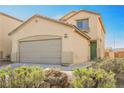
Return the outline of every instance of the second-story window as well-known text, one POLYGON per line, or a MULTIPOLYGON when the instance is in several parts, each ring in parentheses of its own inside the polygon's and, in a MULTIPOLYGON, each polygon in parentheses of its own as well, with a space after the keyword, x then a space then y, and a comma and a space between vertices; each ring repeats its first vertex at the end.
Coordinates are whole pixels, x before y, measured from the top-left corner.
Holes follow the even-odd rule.
POLYGON ((80 19, 82 20, 77 20, 77 27, 81 30, 88 30, 89 28, 89 20, 87 19, 80 19))

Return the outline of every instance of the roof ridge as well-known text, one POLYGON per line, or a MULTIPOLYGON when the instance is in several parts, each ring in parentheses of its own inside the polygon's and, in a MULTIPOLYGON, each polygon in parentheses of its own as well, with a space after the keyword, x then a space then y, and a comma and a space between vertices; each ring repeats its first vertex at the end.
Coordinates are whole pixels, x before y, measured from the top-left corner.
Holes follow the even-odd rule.
POLYGON ((79 11, 71 10, 73 11, 71 11, 67 13, 58 20, 63 20, 63 18, 71 13, 75 12, 75 13, 79 11))
POLYGON ((49 19, 50 20, 51 20, 64 24, 70 26, 74 26, 71 24, 62 22, 58 20, 51 18, 47 16, 36 14, 33 16, 37 16, 49 19))
POLYGON ((84 10, 82 9, 77 12, 80 12, 81 11, 90 13, 98 15, 100 15, 100 13, 88 10, 84 10))

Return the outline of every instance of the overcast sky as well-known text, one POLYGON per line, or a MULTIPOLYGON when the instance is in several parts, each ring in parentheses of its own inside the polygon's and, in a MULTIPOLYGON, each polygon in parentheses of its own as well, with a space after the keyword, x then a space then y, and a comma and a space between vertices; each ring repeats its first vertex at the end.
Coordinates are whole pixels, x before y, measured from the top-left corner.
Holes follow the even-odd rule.
POLYGON ((115 48, 124 48, 124 6, 87 6, 83 5, 79 6, 75 5, 77 6, 73 6, 69 5, 67 6, 63 5, 65 6, 0 6, 0 12, 3 12, 7 14, 23 20, 27 20, 30 17, 35 14, 39 14, 43 15, 56 19, 60 18, 62 16, 70 11, 75 10, 79 10, 83 9, 84 10, 88 10, 100 13, 102 17, 103 22, 106 30, 106 47, 113 47, 114 49, 114 39, 115 41, 115 48))

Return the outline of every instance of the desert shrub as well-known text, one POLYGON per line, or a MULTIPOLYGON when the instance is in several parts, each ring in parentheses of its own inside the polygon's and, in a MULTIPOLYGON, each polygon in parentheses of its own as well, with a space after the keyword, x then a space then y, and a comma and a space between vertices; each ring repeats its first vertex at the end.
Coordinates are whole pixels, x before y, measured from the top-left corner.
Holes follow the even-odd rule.
POLYGON ((59 88, 65 88, 70 86, 68 85, 70 85, 68 81, 68 77, 66 73, 65 75, 65 73, 60 71, 56 69, 47 69, 49 70, 45 70, 45 80, 44 81, 46 82, 43 82, 43 85, 45 83, 45 86, 47 84, 49 87, 54 88, 54 87, 59 88))
POLYGON ((103 69, 108 72, 111 71, 115 73, 117 75, 124 72, 124 59, 108 59, 101 62, 102 63, 97 63, 92 66, 95 68, 99 68, 103 69))
POLYGON ((6 81, 8 74, 8 73, 5 69, 1 69, 3 70, 0 70, 0 88, 4 88, 8 86, 6 86, 7 81, 6 81))
POLYGON ((124 81, 123 76, 124 78, 124 59, 122 58, 117 58, 115 59, 107 59, 101 62, 102 63, 97 63, 93 65, 93 67, 98 69, 99 68, 103 69, 108 72, 112 71, 113 72, 115 73, 115 78, 117 82, 116 83, 117 87, 119 87, 123 85, 124 81))
POLYGON ((0 72, 0 87, 16 87, 21 88, 19 87, 23 88, 34 87, 39 87, 39 83, 44 80, 44 77, 42 68, 38 67, 20 66, 22 67, 18 67, 14 69, 13 69, 10 67, 9 67, 5 69, 1 69, 0 72))
POLYGON ((73 72, 75 77, 72 81, 72 83, 73 87, 80 88, 108 88, 115 87, 115 84, 114 73, 110 72, 106 72, 105 70, 101 69, 94 69, 90 68, 86 69, 87 68, 84 68, 80 69, 75 69, 73 72))

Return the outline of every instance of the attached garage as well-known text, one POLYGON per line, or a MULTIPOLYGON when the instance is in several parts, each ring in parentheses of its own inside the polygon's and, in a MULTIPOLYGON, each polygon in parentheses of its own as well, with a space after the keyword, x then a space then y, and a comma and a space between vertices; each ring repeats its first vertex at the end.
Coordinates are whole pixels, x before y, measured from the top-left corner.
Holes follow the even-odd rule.
POLYGON ((61 39, 47 39, 49 40, 45 39, 47 40, 36 40, 32 41, 20 42, 19 47, 20 47, 19 54, 20 62, 24 62, 28 63, 26 62, 35 63, 43 63, 56 64, 60 64, 61 62, 61 39))

